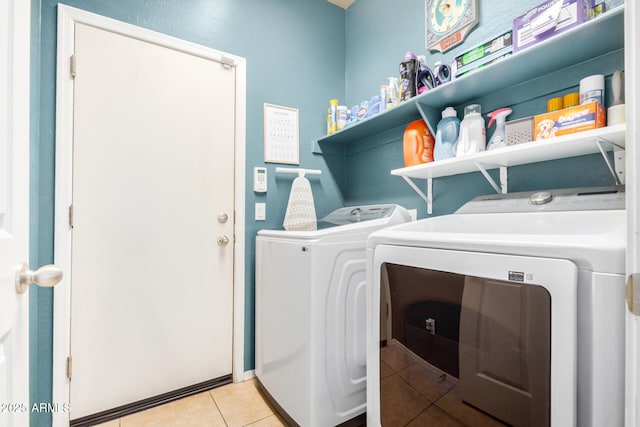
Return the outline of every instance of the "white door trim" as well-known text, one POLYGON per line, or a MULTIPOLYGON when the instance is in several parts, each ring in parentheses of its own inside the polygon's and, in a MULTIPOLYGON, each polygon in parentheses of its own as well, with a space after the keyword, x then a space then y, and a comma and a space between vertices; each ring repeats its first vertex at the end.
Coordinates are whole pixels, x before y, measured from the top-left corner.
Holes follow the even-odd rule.
MULTIPOLYGON (((625 171, 627 219, 627 250, 626 263, 627 277, 640 272, 640 198, 638 180, 640 172, 640 151, 636 145, 640 138, 636 119, 639 111, 637 97, 640 93, 640 86, 638 82, 637 74, 640 69, 640 56, 637 51, 640 44, 640 31, 636 25, 640 16, 640 8, 637 2, 625 2, 625 89, 626 117, 630 119, 626 121, 626 162, 625 171)), ((626 309, 626 357, 625 376, 626 380, 625 427, 637 427, 640 423, 640 361, 638 357, 640 350, 640 318, 626 309)))
MULTIPOLYGON (((58 35, 56 101, 56 149, 55 226, 54 263, 67 272, 71 272, 71 234, 69 230, 68 209, 72 201, 73 110, 73 81, 70 71, 70 59, 74 52, 74 23, 84 24, 219 62, 232 63, 236 68, 235 178, 234 199, 235 215, 233 317, 233 357, 232 366, 234 383, 244 380, 244 299, 245 277, 245 189, 246 59, 148 30, 68 6, 58 5, 58 35)), ((70 329, 71 297, 69 280, 67 276, 54 290, 53 337, 53 402, 69 402, 69 383, 67 379, 67 358, 70 347, 70 329)), ((69 413, 53 413, 53 425, 68 425, 69 413)))

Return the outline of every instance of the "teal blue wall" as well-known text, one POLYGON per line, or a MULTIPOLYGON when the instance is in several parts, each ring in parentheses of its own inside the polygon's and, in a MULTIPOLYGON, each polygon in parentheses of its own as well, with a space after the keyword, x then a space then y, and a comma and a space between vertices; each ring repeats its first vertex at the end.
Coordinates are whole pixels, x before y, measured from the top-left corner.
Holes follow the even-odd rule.
MULTIPOLYGON (((262 106, 265 102, 298 108, 300 119, 300 166, 332 171, 311 179, 319 217, 341 205, 383 202, 396 202, 419 210, 419 217, 426 216, 425 203, 399 178, 389 176, 389 170, 402 166, 402 126, 365 145, 360 143, 349 149, 325 150, 323 155, 311 154, 311 141, 325 133, 328 99, 337 98, 348 106, 368 99, 388 77, 397 75, 397 65, 406 50, 427 54, 429 66, 438 59, 448 61, 454 55, 479 43, 509 27, 511 18, 539 1, 480 0, 480 24, 470 34, 464 45, 442 55, 427 53, 424 47, 424 0, 358 0, 346 11, 321 0, 137 0, 68 0, 66 4, 247 58, 246 236, 245 331, 245 370, 254 368, 254 242, 257 229, 281 227, 292 176, 275 176, 275 164, 269 164, 269 192, 265 195, 253 193, 251 186, 253 166, 263 166, 262 106), (253 222, 254 202, 267 202, 267 222, 253 222)), ((57 0, 32 0, 31 251, 31 265, 41 265, 53 262, 56 14, 57 0)), ((611 184, 612 180, 597 155, 583 158, 510 168, 510 191, 544 188, 611 184)), ((31 287, 31 399, 35 402, 51 402, 52 366, 52 318, 53 294, 50 290, 31 287)), ((450 213, 473 196, 493 191, 478 173, 434 180, 435 214, 450 213)), ((515 115, 521 117, 543 111, 548 97, 575 89, 577 70, 559 74, 551 87, 536 81, 509 94, 515 115), (536 98, 530 97, 531 93, 543 94, 536 98)), ((580 68, 581 73, 611 72, 623 66, 622 53, 618 52, 580 68)), ((34 414, 33 425, 49 426, 50 416, 34 414)), ((486 112, 497 107, 495 99, 479 99, 486 112)), ((619 4, 622 0, 611 0, 609 7, 619 4)), ((461 114, 463 106, 455 106, 461 114)))
MULTIPOLYGON (((269 171, 269 192, 265 195, 255 195, 252 190, 253 166, 263 166, 263 102, 298 108, 300 124, 300 166, 326 170, 324 158, 311 154, 310 141, 326 131, 326 108, 330 97, 344 98, 344 43, 345 11, 323 0, 112 0, 106 1, 84 0, 66 0, 65 4, 247 58, 246 226, 245 341, 245 368, 250 371, 254 365, 254 242, 258 228, 281 228, 292 176, 276 177, 273 164, 267 164, 269 171), (267 222, 253 222, 255 202, 267 202, 267 222)), ((31 180, 31 266, 53 263, 54 215, 55 115, 55 73, 57 0, 32 0, 32 109, 31 180)), ((51 290, 31 287, 31 345, 33 357, 31 363, 31 401, 36 402, 51 402, 52 366, 52 318, 53 294, 51 290)), ((319 216, 342 205, 342 197, 330 174, 311 178, 319 216)), ((50 416, 34 414, 33 425, 50 425, 50 416)))

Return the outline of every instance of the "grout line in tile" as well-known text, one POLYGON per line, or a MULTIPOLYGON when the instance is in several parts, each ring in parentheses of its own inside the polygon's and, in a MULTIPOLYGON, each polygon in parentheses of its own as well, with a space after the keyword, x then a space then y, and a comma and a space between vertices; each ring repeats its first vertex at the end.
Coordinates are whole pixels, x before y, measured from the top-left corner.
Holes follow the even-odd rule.
POLYGON ((264 417, 253 421, 249 423, 242 426, 243 427, 247 427, 259 422, 260 421, 264 420, 272 416, 276 416, 275 413, 272 413, 264 417))
POLYGON ((227 426, 229 425, 226 419, 213 395, 212 390, 214 389, 210 390, 209 389, 208 394, 209 396, 212 400, 216 408, 220 414, 226 427, 227 426))

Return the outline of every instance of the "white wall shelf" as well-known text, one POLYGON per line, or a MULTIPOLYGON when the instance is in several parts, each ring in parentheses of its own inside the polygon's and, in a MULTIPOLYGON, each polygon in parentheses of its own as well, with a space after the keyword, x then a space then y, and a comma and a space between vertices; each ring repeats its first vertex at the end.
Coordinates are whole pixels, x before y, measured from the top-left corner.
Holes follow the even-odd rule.
POLYGON ((539 141, 533 141, 494 150, 486 151, 463 157, 458 157, 392 170, 391 175, 403 177, 411 187, 428 203, 428 212, 432 214, 432 198, 430 194, 425 195, 411 179, 428 179, 428 189, 432 188, 431 180, 435 178, 480 171, 488 180, 497 192, 507 193, 507 179, 506 168, 520 165, 598 153, 601 153, 612 174, 618 183, 622 182, 623 164, 612 165, 606 153, 610 151, 623 151, 625 147, 625 135, 626 125, 621 124, 539 141), (493 169, 501 169, 501 182, 499 187, 486 171, 493 169))

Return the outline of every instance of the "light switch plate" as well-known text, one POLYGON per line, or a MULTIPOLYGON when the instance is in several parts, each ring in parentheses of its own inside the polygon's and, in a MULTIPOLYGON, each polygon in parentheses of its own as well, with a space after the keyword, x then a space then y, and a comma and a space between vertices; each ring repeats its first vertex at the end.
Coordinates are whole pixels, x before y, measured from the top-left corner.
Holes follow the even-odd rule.
POLYGON ((255 203, 255 220, 258 221, 262 221, 266 220, 266 203, 255 203))

